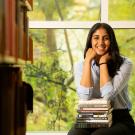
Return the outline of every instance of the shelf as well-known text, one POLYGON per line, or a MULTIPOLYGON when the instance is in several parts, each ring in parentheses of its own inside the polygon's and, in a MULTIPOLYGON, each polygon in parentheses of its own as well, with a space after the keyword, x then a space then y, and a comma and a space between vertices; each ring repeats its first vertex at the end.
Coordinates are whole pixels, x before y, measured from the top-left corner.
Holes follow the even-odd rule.
POLYGON ((5 0, 1 0, 0 3, 1 10, 0 11, 1 16, 0 17, 0 27, 3 29, 0 29, 0 32, 3 33, 0 37, 0 64, 6 63, 7 64, 23 64, 27 62, 25 61, 29 61, 33 62, 33 43, 31 38, 28 33, 28 29, 29 29, 28 25, 29 19, 27 13, 29 11, 33 9, 33 0, 5 0), (2 5, 4 5, 4 9, 3 7, 2 5))
POLYGON ((15 57, 11 56, 4 56, 0 55, 0 64, 4 64, 2 63, 7 64, 25 64, 27 62, 19 58, 17 60, 15 57))

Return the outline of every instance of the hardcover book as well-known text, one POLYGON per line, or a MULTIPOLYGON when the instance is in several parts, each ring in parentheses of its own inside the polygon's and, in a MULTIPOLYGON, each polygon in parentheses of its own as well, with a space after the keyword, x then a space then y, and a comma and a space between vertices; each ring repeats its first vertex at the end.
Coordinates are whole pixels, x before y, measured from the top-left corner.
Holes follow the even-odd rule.
POLYGON ((93 99, 86 101, 79 101, 78 108, 77 110, 78 114, 76 118, 76 128, 95 128, 106 127, 110 127, 112 123, 112 110, 113 110, 111 106, 111 102, 108 100, 106 100, 101 98, 99 99, 93 99))

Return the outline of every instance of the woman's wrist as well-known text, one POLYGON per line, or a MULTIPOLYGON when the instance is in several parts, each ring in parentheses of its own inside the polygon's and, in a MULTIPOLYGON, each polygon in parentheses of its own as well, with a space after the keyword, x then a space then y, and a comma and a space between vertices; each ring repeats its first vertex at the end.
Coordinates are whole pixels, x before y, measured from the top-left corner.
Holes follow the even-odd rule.
POLYGON ((107 62, 102 62, 100 63, 98 64, 100 65, 107 64, 107 62))
POLYGON ((92 61, 92 59, 90 58, 85 58, 85 62, 91 63, 92 61))

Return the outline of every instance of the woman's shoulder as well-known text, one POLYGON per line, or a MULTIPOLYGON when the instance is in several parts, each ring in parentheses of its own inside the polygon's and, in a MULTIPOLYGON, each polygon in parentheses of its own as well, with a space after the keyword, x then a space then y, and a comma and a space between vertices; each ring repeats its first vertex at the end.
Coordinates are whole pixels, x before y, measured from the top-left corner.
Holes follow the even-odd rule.
POLYGON ((132 71, 133 67, 133 63, 131 59, 127 57, 123 57, 123 63, 120 67, 120 70, 124 69, 122 70, 127 71, 129 71, 127 72, 132 71))
POLYGON ((122 56, 123 60, 124 59, 123 63, 126 64, 131 64, 132 66, 132 60, 130 58, 122 56))

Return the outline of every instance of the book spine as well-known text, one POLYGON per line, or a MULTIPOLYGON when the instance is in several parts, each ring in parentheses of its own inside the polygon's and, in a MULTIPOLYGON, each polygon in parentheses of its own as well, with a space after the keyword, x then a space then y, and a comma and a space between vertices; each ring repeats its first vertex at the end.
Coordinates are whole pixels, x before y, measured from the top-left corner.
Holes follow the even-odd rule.
POLYGON ((75 126, 77 128, 102 128, 111 127, 112 123, 76 123, 75 126))
POLYGON ((5 33, 4 26, 5 28, 4 23, 4 13, 5 15, 4 10, 4 1, 2 0, 0 0, 0 10, 1 8, 0 13, 0 34, 1 32, 0 37, 0 55, 3 55, 4 51, 4 46, 5 42, 4 44, 5 40, 5 35, 4 37, 5 33), (2 35, 2 33, 3 33, 3 34, 2 35))
POLYGON ((79 110, 94 111, 107 111, 111 108, 104 107, 106 108, 94 108, 84 107, 80 107, 79 110))
POLYGON ((29 59, 33 64, 33 41, 31 37, 29 37, 29 59))
POLYGON ((94 104, 92 105, 98 104, 100 105, 105 104, 110 104, 111 103, 110 100, 105 100, 101 98, 99 99, 94 99, 83 101, 85 100, 80 100, 78 104, 81 105, 81 104, 85 105, 89 105, 94 104))
POLYGON ((89 108, 106 108, 110 107, 110 104, 82 104, 78 105, 78 108, 86 107, 89 108))
POLYGON ((77 119, 98 119, 96 120, 100 119, 98 120, 103 119, 108 119, 112 118, 112 117, 111 113, 110 115, 105 115, 99 116, 101 115, 96 116, 98 115, 94 116, 95 115, 91 116, 93 115, 89 116, 83 116, 79 117, 78 115, 77 119))

